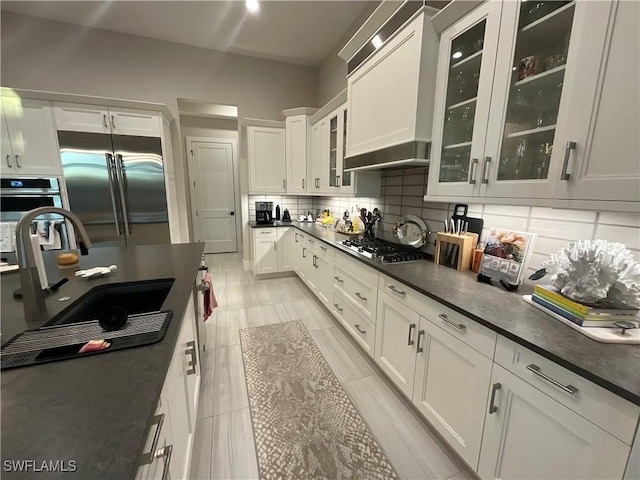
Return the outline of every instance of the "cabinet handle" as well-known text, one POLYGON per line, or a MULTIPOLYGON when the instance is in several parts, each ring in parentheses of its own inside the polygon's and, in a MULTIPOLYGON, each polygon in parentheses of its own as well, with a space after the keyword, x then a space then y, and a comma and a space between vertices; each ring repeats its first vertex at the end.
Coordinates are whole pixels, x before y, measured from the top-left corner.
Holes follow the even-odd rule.
POLYGON ((366 335, 366 331, 361 329, 359 324, 355 324, 354 326, 359 333, 363 335, 366 335))
POLYGON ((320 188, 319 182, 320 180, 320 178, 316 178, 315 181, 315 186, 316 188, 320 188))
POLYGON ((4 157, 6 158, 6 162, 8 167, 12 168, 13 166, 11 162, 11 161, 10 157, 11 158, 9 154, 8 154, 4 157))
POLYGON ((469 184, 476 184, 476 173, 478 161, 478 158, 472 158, 471 161, 471 166, 470 173, 469 184))
POLYGON ((327 247, 322 246, 319 248, 325 252, 327 252, 327 247))
POLYGON ((283 179, 283 189, 286 189, 286 179, 283 179))
POLYGON ((22 168, 22 164, 20 160, 20 156, 16 154, 15 157, 16 164, 18 168, 22 168))
POLYGON ((564 391, 572 395, 578 392, 579 389, 571 385, 565 385, 543 373, 540 368, 540 367, 534 364, 529 364, 526 368, 530 371, 539 376, 550 383, 558 387, 564 391))
POLYGON ((305 187, 305 181, 306 180, 302 179, 302 189, 306 188, 305 187))
POLYGON ((439 314, 438 317, 440 318, 448 324, 458 329, 459 330, 463 330, 467 328, 464 324, 458 324, 449 319, 447 315, 445 314, 439 314))
POLYGON ((306 249, 304 246, 302 249, 302 257, 305 258, 306 258, 306 249))
POLYGON ((416 324, 411 324, 409 325, 408 342, 409 347, 415 343, 413 339, 412 341, 412 333, 416 326, 416 324))
POLYGON ((314 255, 314 264, 315 268, 319 268, 318 267, 317 261, 319 257, 318 257, 314 255))
POLYGON ((295 243, 298 243, 298 235, 299 234, 295 233, 295 243))
POLYGON ((260 234, 265 235, 269 235, 273 232, 267 231, 263 231, 261 232, 260 233, 260 234))
POLYGON ((561 180, 566 181, 570 180, 571 174, 567 172, 568 168, 568 165, 570 157, 571 150, 576 149, 576 142, 569 141, 566 146, 561 176, 561 180))
POLYGON ((501 383, 494 383, 492 386, 492 390, 491 397, 489 405, 489 409, 488 413, 491 414, 495 413, 498 409, 495 405, 495 400, 496 392, 501 389, 501 383))
POLYGON ((339 307, 339 304, 334 304, 334 307, 340 312, 344 311, 343 310, 343 309, 339 307))
POLYGON ((345 282, 343 280, 336 276, 334 276, 334 279, 339 282, 341 283, 345 282))
POLYGON ((157 426, 153 439, 151 447, 149 452, 143 453, 139 458, 138 465, 146 465, 152 463, 154 455, 156 451, 163 423, 166 415, 162 413, 153 417, 152 422, 149 428, 149 431, 153 425, 157 426))
POLYGON ((277 250, 277 242, 275 241, 273 242, 274 246, 274 250, 277 250))
POLYGON ((340 180, 341 176, 336 176, 336 187, 340 187, 340 180))
POLYGON ((116 128, 115 123, 114 115, 111 115, 111 124, 113 129, 115 129, 116 128))
POLYGON ((406 292, 398 290, 394 285, 389 285, 388 288, 392 291, 398 295, 403 296, 403 297, 406 296, 406 292))
POLYGON ((417 353, 422 353, 424 349, 423 348, 421 344, 421 340, 425 333, 425 330, 419 330, 418 334, 417 347, 417 353))
POLYGON ((363 301, 367 301, 367 298, 362 296, 359 292, 356 292, 355 294, 359 299, 363 301))
POLYGON ((193 341, 187 341, 187 347, 190 347, 184 352, 192 357, 188 364, 189 369, 186 371, 187 375, 191 375, 196 373, 197 359, 196 353, 195 342, 193 341))
POLYGON ((171 460, 172 455, 173 445, 169 445, 157 450, 155 456, 156 458, 160 458, 164 457, 165 459, 163 470, 162 480, 169 480, 169 467, 171 460))
POLYGON ((103 119, 104 127, 107 128, 109 127, 107 119, 107 115, 105 114, 103 114, 103 119))
POLYGON ((491 157, 485 157, 483 161, 482 176, 482 182, 483 184, 487 184, 489 183, 488 174, 488 168, 491 161, 491 157))

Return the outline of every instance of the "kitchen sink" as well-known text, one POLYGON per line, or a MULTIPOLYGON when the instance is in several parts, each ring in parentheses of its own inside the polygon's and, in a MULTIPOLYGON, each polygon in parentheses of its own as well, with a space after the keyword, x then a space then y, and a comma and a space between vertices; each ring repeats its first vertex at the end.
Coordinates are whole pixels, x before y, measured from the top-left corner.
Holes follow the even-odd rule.
POLYGON ((175 279, 170 278, 166 279, 159 279, 102 285, 95 287, 78 299, 72 304, 47 322, 44 326, 61 325, 96 320, 108 307, 117 306, 122 308, 130 315, 148 312, 159 311, 171 289, 175 279))

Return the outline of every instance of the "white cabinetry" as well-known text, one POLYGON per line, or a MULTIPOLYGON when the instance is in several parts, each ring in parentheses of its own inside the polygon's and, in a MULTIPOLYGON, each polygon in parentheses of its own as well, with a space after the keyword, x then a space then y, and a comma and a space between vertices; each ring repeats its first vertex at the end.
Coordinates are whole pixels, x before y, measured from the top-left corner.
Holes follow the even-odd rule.
POLYGON ((478 474, 485 479, 561 478, 604 479, 622 478, 630 448, 609 434, 498 365, 494 365, 491 379, 492 387, 486 418, 478 474))
POLYGON ((295 255, 295 240, 294 229, 291 227, 282 227, 277 229, 277 247, 278 267, 278 271, 281 272, 294 271, 295 255))
POLYGON ((2 167, 1 174, 6 175, 60 175, 62 169, 52 111, 50 102, 45 101, 2 96, 3 113, 2 167))
POLYGON ((413 398, 414 404, 434 427, 465 460, 473 469, 477 468, 480 450, 488 388, 490 381, 493 361, 425 318, 421 318, 417 346, 418 353, 413 398))
POLYGON ((162 129, 161 124, 161 117, 158 112, 138 110, 113 108, 102 106, 95 106, 80 104, 54 103, 54 110, 57 130, 96 133, 107 133, 139 136, 160 137, 162 129))
POLYGON ((254 274, 269 274, 278 272, 277 228, 253 228, 254 274))
MULTIPOLYGON (((286 132, 283 123, 281 127, 251 125, 247 125, 247 150, 249 166, 249 193, 286 193, 286 170, 285 156, 286 132)), ((270 122, 274 124, 283 122, 270 122)))
POLYGON ((315 113, 316 109, 309 109, 303 108, 282 111, 285 116, 286 132, 286 185, 287 193, 305 194, 309 191, 308 178, 308 168, 310 151, 309 124, 309 119, 312 113, 315 113))
POLYGON ((382 369, 404 394, 411 398, 413 394, 416 359, 416 341, 420 316, 401 302, 383 292, 378 292, 378 298, 376 332, 375 360, 382 369))
POLYGON ((483 202, 628 211, 637 211, 640 200, 640 164, 637 160, 640 115, 637 85, 640 79, 637 69, 628 72, 628 59, 640 56, 640 7, 638 3, 613 0, 605 2, 550 2, 540 6, 523 1, 485 2, 442 33, 438 71, 438 92, 434 113, 434 138, 427 200, 449 201, 464 196, 483 202), (533 57, 527 68, 520 60, 533 57))
POLYGON ((431 133, 436 71, 433 67, 436 63, 439 41, 426 10, 422 9, 405 26, 395 33, 369 58, 350 73, 347 80, 349 121, 347 127, 347 142, 346 153, 349 157, 418 140, 431 140, 431 133))
POLYGON ((195 313, 193 302, 191 298, 183 317, 179 335, 153 422, 148 433, 142 455, 139 460, 141 465, 136 472, 136 479, 155 479, 166 478, 167 468, 171 478, 188 478, 194 436, 198 402, 200 378, 199 353, 194 329, 195 313))

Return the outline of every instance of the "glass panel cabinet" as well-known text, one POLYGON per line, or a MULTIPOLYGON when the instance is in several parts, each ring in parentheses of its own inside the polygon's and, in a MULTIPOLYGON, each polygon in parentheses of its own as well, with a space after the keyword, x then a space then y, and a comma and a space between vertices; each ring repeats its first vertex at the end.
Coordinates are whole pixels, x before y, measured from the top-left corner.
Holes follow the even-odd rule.
POLYGON ((477 193, 476 176, 479 160, 484 148, 489 112, 494 65, 496 58, 501 2, 488 2, 474 10, 457 23, 446 30, 441 35, 436 92, 431 174, 429 180, 429 194, 438 195, 471 196, 477 193))
POLYGON ((550 165, 557 155, 553 155, 556 129, 559 117, 570 43, 576 1, 527 1, 527 2, 504 2, 501 31, 516 31, 510 42, 504 34, 500 41, 498 57, 503 60, 496 65, 496 79, 486 153, 481 169, 482 194, 486 196, 517 196, 550 197, 553 193, 550 165))
POLYGON ((329 131, 328 146, 329 150, 328 169, 329 188, 327 193, 353 193, 353 190, 351 181, 352 177, 350 172, 344 172, 344 159, 346 152, 347 112, 346 105, 339 108, 329 116, 329 131))

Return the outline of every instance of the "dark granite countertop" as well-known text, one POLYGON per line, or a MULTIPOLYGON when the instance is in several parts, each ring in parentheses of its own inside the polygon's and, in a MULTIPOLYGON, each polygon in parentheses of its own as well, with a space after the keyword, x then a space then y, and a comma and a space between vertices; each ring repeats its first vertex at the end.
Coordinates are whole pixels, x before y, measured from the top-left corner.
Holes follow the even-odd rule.
MULTIPOLYGON (((4 479, 39 478, 118 479, 133 478, 136 473, 136 458, 142 450, 148 426, 154 414, 178 336, 182 318, 191 295, 204 247, 203 243, 120 248, 110 247, 90 249, 88 256, 80 257, 80 268, 116 264, 119 268, 107 276, 89 280, 73 276, 75 269, 58 270, 53 254, 44 252, 50 282, 55 281, 55 276, 66 276, 71 280, 46 301, 50 317, 96 285, 160 278, 176 278, 162 308, 174 311, 165 337, 155 344, 82 358, 1 371, 2 413, 2 461, 31 459, 39 463, 45 460, 76 461, 77 471, 70 473, 1 472, 4 479), (71 296, 70 302, 57 302, 61 296, 71 296)), ((40 324, 26 324, 21 304, 13 299, 12 292, 21 285, 18 272, 1 276, 2 320, 2 342, 28 328, 38 328, 40 324)))
POLYGON ((591 339, 527 304, 522 300, 522 295, 532 293, 533 285, 524 284, 518 292, 508 292, 502 288, 477 282, 475 273, 461 272, 426 261, 384 265, 368 259, 337 243, 338 238, 334 231, 316 225, 293 222, 293 226, 309 234, 404 284, 449 307, 493 330, 634 403, 640 406, 640 345, 614 344, 599 343, 591 339))
POLYGON ((264 224, 260 224, 255 222, 248 222, 249 227, 252 228, 258 228, 287 227, 292 226, 292 222, 273 221, 273 222, 268 223, 264 224))

